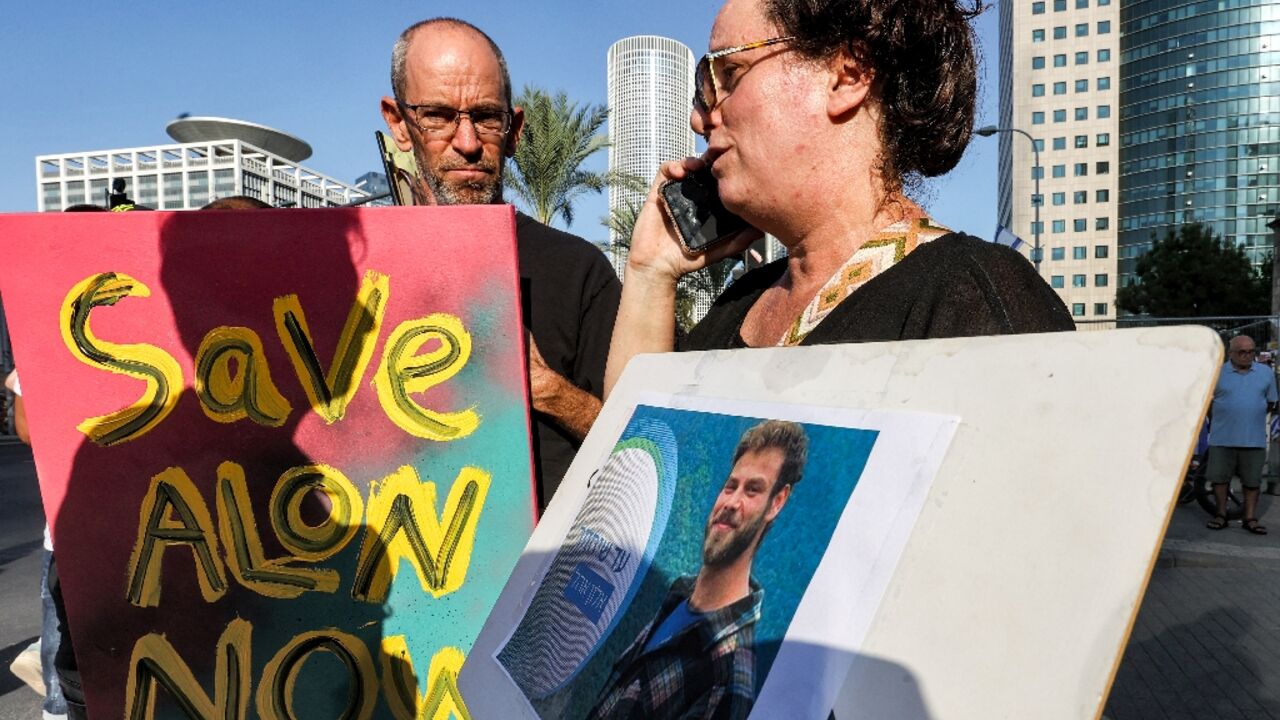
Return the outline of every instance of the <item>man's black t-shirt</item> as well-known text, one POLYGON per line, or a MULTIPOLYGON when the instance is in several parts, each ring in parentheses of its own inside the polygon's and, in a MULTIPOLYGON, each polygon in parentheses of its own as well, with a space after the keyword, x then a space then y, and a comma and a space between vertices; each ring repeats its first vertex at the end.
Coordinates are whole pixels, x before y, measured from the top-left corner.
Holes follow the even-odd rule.
MULTIPOLYGON (((530 330, 548 367, 566 378, 576 386, 599 398, 602 394, 604 369, 620 297, 620 283, 602 252, 581 238, 546 226, 517 211, 516 228, 524 325, 530 330)), ((540 508, 545 508, 561 481, 580 443, 547 416, 532 411, 532 442, 538 486, 540 508)))

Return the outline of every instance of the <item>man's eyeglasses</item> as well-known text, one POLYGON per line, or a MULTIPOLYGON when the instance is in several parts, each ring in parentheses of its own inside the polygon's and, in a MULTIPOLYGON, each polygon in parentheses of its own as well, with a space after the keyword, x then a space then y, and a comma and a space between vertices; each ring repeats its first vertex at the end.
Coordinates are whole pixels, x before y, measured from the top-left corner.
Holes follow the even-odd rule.
POLYGON ((416 126, 429 137, 437 139, 450 138, 455 134, 462 116, 466 116, 470 121, 477 135, 492 138, 501 138, 510 130, 512 114, 507 110, 492 108, 473 108, 469 110, 462 110, 440 105, 399 103, 403 113, 407 118, 411 118, 416 126))
POLYGON ((719 93, 728 83, 719 76, 716 67, 716 60, 733 54, 790 41, 794 36, 783 36, 723 49, 703 55, 695 69, 695 94, 693 100, 694 108, 703 112, 708 112, 717 106, 719 93))

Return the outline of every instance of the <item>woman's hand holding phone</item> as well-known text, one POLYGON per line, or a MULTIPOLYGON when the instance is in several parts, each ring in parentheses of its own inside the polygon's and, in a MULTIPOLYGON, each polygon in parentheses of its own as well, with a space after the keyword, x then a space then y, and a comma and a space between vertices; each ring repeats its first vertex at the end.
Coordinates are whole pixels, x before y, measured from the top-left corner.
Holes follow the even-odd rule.
MULTIPOLYGON (((627 266, 627 281, 651 282, 674 287, 681 277, 715 263, 731 255, 742 252, 753 242, 762 236, 761 232, 743 223, 744 227, 715 242, 700 244, 692 251, 686 246, 669 210, 682 213, 691 220, 696 215, 705 217, 710 215, 687 205, 669 209, 662 189, 670 183, 683 181, 700 172, 709 174, 709 170, 701 159, 691 157, 662 163, 652 184, 633 231, 627 266)), ((697 228, 687 224, 685 231, 690 237, 696 233, 697 228)))

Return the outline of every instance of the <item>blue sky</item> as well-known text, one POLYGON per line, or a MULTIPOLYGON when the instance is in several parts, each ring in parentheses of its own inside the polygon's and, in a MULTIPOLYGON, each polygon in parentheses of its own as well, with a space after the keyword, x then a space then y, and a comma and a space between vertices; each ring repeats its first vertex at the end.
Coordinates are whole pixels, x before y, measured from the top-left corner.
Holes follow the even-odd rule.
MULTIPOLYGON (((220 2, 93 2, 74 0, 61 3, 27 3, 0 22, 0 46, 5 47, 5 62, 0 64, 0 86, 5 90, 0 130, 0 212, 31 211, 36 208, 35 155, 170 143, 163 127, 179 113, 233 117, 272 126, 308 140, 315 153, 304 165, 345 182, 380 167, 372 132, 383 127, 377 101, 387 91, 390 48, 402 28, 419 19, 444 14, 461 17, 485 29, 505 51, 516 88, 529 84, 566 92, 577 102, 603 104, 606 100, 605 56, 613 41, 633 34, 656 34, 676 38, 701 56, 720 0, 575 1, 499 0, 463 5, 393 0, 381 3, 224 0, 220 2)), ((925 186, 923 200, 939 222, 989 239, 995 231, 996 139, 976 138, 955 171, 925 186)), ((997 120, 997 13, 994 6, 975 22, 983 52, 978 125, 997 120)), ((594 241, 608 237, 598 220, 608 209, 603 195, 579 201, 572 231, 594 241)), ((592 162, 601 169, 608 163, 603 151, 592 162)))

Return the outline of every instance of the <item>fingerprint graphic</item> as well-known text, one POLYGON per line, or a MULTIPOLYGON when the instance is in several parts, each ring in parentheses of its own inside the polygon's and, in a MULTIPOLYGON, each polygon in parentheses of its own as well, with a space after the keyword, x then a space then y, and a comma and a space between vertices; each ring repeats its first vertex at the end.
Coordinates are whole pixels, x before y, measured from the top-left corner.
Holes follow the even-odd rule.
POLYGON ((512 636, 497 654, 498 661, 530 700, 539 700, 553 694, 576 676, 628 606, 646 572, 666 526, 674 494, 677 459, 675 439, 667 424, 651 420, 633 421, 595 479, 563 545, 512 636))

